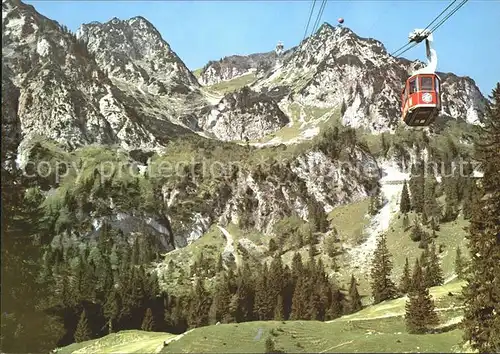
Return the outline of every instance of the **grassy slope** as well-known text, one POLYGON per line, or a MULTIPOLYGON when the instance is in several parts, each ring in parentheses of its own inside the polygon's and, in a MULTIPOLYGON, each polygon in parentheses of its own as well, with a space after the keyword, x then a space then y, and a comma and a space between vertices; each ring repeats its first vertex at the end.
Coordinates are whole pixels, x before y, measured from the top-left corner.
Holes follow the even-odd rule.
MULTIPOLYGON (((100 339, 74 344, 61 349, 58 353, 91 353, 132 352, 153 353, 160 349, 163 353, 196 352, 263 352, 266 338, 272 335, 277 347, 289 352, 416 352, 441 352, 460 351, 462 333, 460 329, 452 329, 446 332, 437 334, 413 335, 406 333, 403 319, 405 298, 400 298, 363 309, 357 313, 328 322, 308 321, 269 321, 265 322, 259 321, 235 324, 224 324, 199 328, 187 333, 183 336, 176 336, 166 333, 154 333, 131 330, 109 335, 100 339), (164 340, 172 340, 165 348, 161 347, 164 340)), ((441 324, 453 319, 460 320, 462 300, 458 295, 464 282, 451 282, 449 284, 431 289, 431 294, 435 301, 441 321, 441 324), (448 292, 452 292, 455 296, 448 296, 448 292)))
POLYGON ((76 353, 82 354, 87 353, 155 353, 165 340, 171 339, 177 336, 168 333, 156 332, 147 332, 135 330, 129 330, 111 334, 104 337, 79 343, 75 343, 60 349, 56 352, 63 354, 76 353))
MULTIPOLYGON (((448 352, 459 349, 462 333, 458 328, 441 334, 413 335, 406 333, 403 318, 405 299, 401 298, 364 309, 358 313, 329 322, 307 321, 287 321, 283 322, 271 321, 263 322, 259 321, 236 324, 224 324, 196 329, 177 341, 168 345, 162 352, 263 352, 266 338, 272 336, 278 348, 291 352, 389 352, 393 351, 448 352)), ((436 300, 437 307, 445 310, 438 312, 443 323, 460 315, 460 310, 449 310, 453 306, 457 307, 462 305, 458 296, 448 297, 448 291, 458 293, 463 283, 455 282, 441 287, 432 288, 431 293, 436 300)))
MULTIPOLYGON (((422 250, 418 248, 418 242, 413 242, 410 238, 410 230, 404 231, 403 226, 403 219, 397 217, 392 220, 386 234, 388 247, 391 254, 394 267, 392 275, 393 279, 397 284, 402 273, 407 256, 412 267, 416 257, 420 256, 422 250)), ((336 208, 330 214, 331 225, 337 227, 341 241, 354 242, 363 238, 363 230, 369 225, 369 220, 366 216, 368 209, 369 199, 336 208)), ((442 267, 445 279, 452 277, 454 273, 454 263, 457 246, 461 248, 464 253, 467 249, 464 228, 469 224, 461 216, 455 221, 441 224, 435 240, 436 244, 444 246, 444 250, 440 255, 442 267)), ((342 284, 346 284, 352 271, 358 279, 359 283, 359 290, 362 295, 367 295, 370 291, 370 283, 369 272, 364 272, 360 269, 352 269, 342 254, 337 261, 343 270, 339 279, 342 284)), ((415 215, 409 213, 410 223, 415 215)), ((328 260, 324 258, 326 264, 328 260)))
POLYGON ((338 124, 340 117, 340 110, 331 108, 320 108, 309 106, 301 106, 297 103, 293 103, 287 107, 287 111, 292 123, 271 134, 257 141, 252 141, 255 143, 263 143, 270 142, 279 143, 293 141, 301 137, 307 130, 314 130, 321 131, 324 127, 338 124))
POLYGON ((459 343, 461 335, 460 331, 456 330, 446 333, 420 336, 412 335, 402 332, 402 320, 398 318, 390 318, 382 321, 374 320, 354 323, 349 326, 341 322, 328 323, 313 321, 278 322, 274 321, 262 322, 253 322, 238 324, 226 324, 201 328, 190 333, 180 340, 164 348, 163 353, 216 352, 236 352, 241 353, 264 352, 266 338, 271 335, 275 342, 276 347, 288 353, 293 352, 390 352, 395 351, 448 352, 459 343))
POLYGON ((197 69, 192 72, 194 76, 198 79, 200 78, 203 68, 198 68, 200 69, 197 69))
POLYGON ((255 81, 256 77, 255 73, 250 73, 240 76, 228 81, 223 81, 213 85, 206 86, 207 91, 214 91, 218 93, 223 94, 235 91, 245 86, 250 84, 255 81))

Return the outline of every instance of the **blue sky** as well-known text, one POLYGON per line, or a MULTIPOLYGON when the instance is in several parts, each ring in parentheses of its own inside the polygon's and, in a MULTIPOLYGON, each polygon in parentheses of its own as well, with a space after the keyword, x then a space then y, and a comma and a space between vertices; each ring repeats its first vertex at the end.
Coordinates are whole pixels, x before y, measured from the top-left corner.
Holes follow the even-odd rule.
MULTIPOLYGON (((123 19, 141 15, 153 24, 190 69, 200 68, 208 61, 235 54, 247 54, 272 50, 280 39, 288 49, 302 40, 311 4, 310 0, 242 1, 107 1, 54 1, 25 1, 32 4, 40 13, 65 25, 74 31, 83 23, 94 21, 104 22, 116 17, 123 19)), ((435 45, 438 55, 438 71, 449 72, 473 78, 483 93, 489 95, 496 82, 500 80, 500 0, 470 0, 434 33, 435 45)), ((345 25, 362 37, 371 37, 382 41, 390 52, 406 43, 409 32, 415 28, 423 28, 449 4, 450 0, 329 0, 320 22, 336 23, 338 16, 345 19, 345 25)), ((425 60, 425 46, 423 43, 403 55, 409 59, 425 60)), ((315 13, 321 2, 317 1, 315 13)))

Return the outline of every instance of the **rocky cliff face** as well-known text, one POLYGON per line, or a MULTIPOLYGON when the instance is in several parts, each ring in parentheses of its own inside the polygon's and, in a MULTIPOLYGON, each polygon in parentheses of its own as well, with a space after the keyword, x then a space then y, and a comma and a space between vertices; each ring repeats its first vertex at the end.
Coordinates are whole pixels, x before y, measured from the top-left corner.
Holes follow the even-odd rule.
POLYGON ((17 150, 22 138, 19 119, 17 114, 19 101, 19 90, 12 82, 9 78, 11 75, 7 67, 2 66, 2 96, 1 100, 2 108, 1 124, 2 132, 1 148, 2 164, 2 168, 10 169, 14 167, 17 154, 17 150))
POLYGON ((284 126, 289 122, 289 118, 281 111, 275 101, 264 95, 259 95, 247 88, 244 88, 236 92, 227 94, 219 103, 211 108, 210 112, 200 118, 198 123, 202 130, 214 134, 218 139, 227 141, 232 140, 258 139, 276 131, 284 126))
POLYGON ((373 183, 381 176, 377 163, 373 157, 354 146, 351 158, 340 162, 329 157, 320 151, 314 150, 298 157, 290 163, 282 164, 271 164, 265 174, 259 169, 250 174, 239 174, 233 194, 219 220, 223 224, 230 222, 241 225, 243 219, 250 223, 252 227, 265 234, 272 234, 274 225, 284 217, 295 214, 306 220, 310 219, 309 208, 311 201, 319 203, 320 207, 329 213, 335 207, 357 201, 370 195, 373 183))
POLYGON ((13 0, 2 2, 3 31, 2 35, 3 49, 2 64, 9 69, 8 77, 20 90, 18 113, 22 133, 27 138, 37 135, 42 135, 71 147, 92 143, 152 146, 156 143, 156 138, 142 126, 137 113, 120 100, 120 93, 97 64, 84 45, 77 38, 55 22, 44 17, 35 11, 33 7, 13 0))
POLYGON ((472 79, 468 77, 459 77, 451 73, 438 73, 438 74, 442 81, 442 102, 443 106, 442 113, 445 117, 460 118, 471 124, 478 124, 484 115, 485 105, 486 104, 485 99, 472 79))
POLYGON ((258 76, 262 76, 277 65, 279 61, 289 56, 293 50, 288 50, 282 54, 282 58, 278 58, 277 54, 273 51, 262 53, 251 54, 246 56, 236 55, 223 58, 217 61, 211 61, 205 65, 201 72, 199 80, 200 84, 207 86, 221 82, 230 80, 236 77, 251 73, 254 73, 258 76))
MULTIPOLYGON (((363 127, 375 131, 383 131, 395 127, 400 119, 401 87, 414 68, 418 68, 422 63, 391 57, 381 42, 367 38, 361 38, 347 28, 336 28, 324 23, 317 33, 306 40, 284 62, 282 66, 276 69, 267 77, 254 83, 253 88, 258 91, 267 91, 288 89, 291 93, 282 99, 279 105, 288 105, 292 103, 323 108, 344 106, 342 118, 343 123, 355 127, 363 127)), ((441 112, 454 118, 465 117, 470 121, 476 120, 484 111, 484 99, 479 90, 472 80, 444 74, 442 85, 443 101, 447 107, 441 112)))
POLYGON ((77 32, 77 38, 87 43, 90 52, 94 54, 95 58, 101 69, 113 79, 121 80, 136 87, 139 92, 145 91, 155 95, 163 95, 186 94, 197 90, 199 85, 196 79, 152 24, 142 17, 135 17, 128 20, 120 20, 115 18, 105 23, 94 22, 82 25, 77 32))
MULTIPOLYGON (((347 28, 335 28, 325 23, 316 34, 277 60, 273 52, 244 57, 234 56, 206 66, 199 79, 205 86, 253 71, 262 74, 251 87, 231 92, 209 104, 206 92, 153 26, 142 17, 83 25, 76 35, 36 12, 34 8, 17 0, 2 1, 3 32, 2 81, 2 126, 5 132, 3 142, 14 152, 22 139, 28 140, 39 134, 70 148, 95 143, 120 146, 129 150, 133 148, 150 149, 164 146, 172 137, 189 134, 194 131, 223 141, 258 139, 276 131, 290 123, 295 110, 315 111, 316 117, 301 121, 305 127, 330 109, 341 107, 343 124, 380 131, 396 126, 399 120, 400 89, 410 72, 422 64, 391 57, 379 41, 359 37, 347 28)), ((250 217, 258 229, 266 232, 283 212, 294 211, 306 218, 306 195, 318 201, 327 211, 336 206, 365 196, 372 181, 350 169, 336 166, 335 161, 312 149, 296 159, 294 163, 283 168, 287 175, 277 180, 260 180, 258 175, 241 174, 231 180, 234 193, 218 206, 217 219, 238 220, 242 214, 241 204, 250 189, 252 194, 249 198, 257 201, 250 217), (297 180, 302 180, 302 197, 294 196, 297 180)), ((471 79, 458 77, 452 74, 440 74, 442 79, 444 115, 474 122, 481 118, 484 99, 471 79)), ((174 234, 175 243, 180 245, 199 236, 216 218, 197 210, 183 222, 182 231, 174 234)), ((376 169, 373 157, 356 147, 344 160, 361 162, 376 169)), ((181 197, 166 198, 171 203, 181 197)), ((185 209, 179 204, 179 213, 185 209)), ((168 217, 177 218, 175 212, 168 217)))

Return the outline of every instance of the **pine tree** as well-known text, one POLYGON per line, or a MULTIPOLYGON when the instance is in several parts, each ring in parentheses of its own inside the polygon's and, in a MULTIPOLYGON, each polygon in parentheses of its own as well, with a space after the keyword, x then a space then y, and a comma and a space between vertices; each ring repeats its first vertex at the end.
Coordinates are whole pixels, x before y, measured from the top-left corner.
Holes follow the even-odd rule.
POLYGON ((407 294, 411 287, 411 277, 409 263, 408 258, 406 258, 403 273, 400 282, 399 289, 402 294, 407 294))
POLYGON ((330 319, 334 319, 339 317, 342 316, 343 312, 342 300, 343 298, 342 294, 339 289, 335 286, 332 286, 331 292, 332 294, 330 306, 328 310, 328 316, 330 319))
POLYGON ((424 191, 425 177, 424 179, 425 167, 423 162, 421 159, 416 165, 412 165, 409 186, 411 198, 411 202, 412 208, 415 212, 420 213, 423 211, 424 203, 424 191))
MULTIPOLYGON (((269 272, 269 286, 268 293, 270 300, 276 303, 278 296, 282 295, 285 284, 284 283, 284 273, 283 264, 280 255, 276 255, 271 262, 269 272)), ((274 303, 273 305, 273 312, 274 310, 274 303)))
POLYGON ((404 214, 408 213, 411 209, 411 202, 409 194, 406 180, 405 179, 403 186, 400 203, 400 212, 404 214))
POLYGON ((323 233, 327 231, 328 227, 328 223, 327 216, 322 205, 317 201, 313 198, 310 198, 308 205, 308 210, 309 222, 312 227, 312 232, 321 232, 323 233))
POLYGON ((147 308, 141 325, 141 329, 144 331, 153 331, 154 329, 155 324, 151 308, 147 308))
POLYGON ((278 295, 275 307, 274 314, 274 320, 277 321, 281 321, 285 319, 284 316, 284 308, 283 297, 280 293, 280 295, 278 295))
POLYGON ((218 276, 215 287, 215 292, 213 301, 212 306, 215 313, 214 323, 221 321, 229 316, 228 310, 231 299, 231 294, 229 286, 229 278, 225 275, 223 276, 218 276))
POLYGON ((433 225, 438 224, 438 221, 442 219, 441 209, 436 199, 436 190, 437 182, 434 177, 433 179, 428 178, 425 182, 424 191, 424 211, 429 220, 434 223, 433 225))
POLYGON ((459 190, 459 180, 457 176, 454 175, 450 177, 444 178, 443 177, 444 191, 446 197, 445 202, 445 207, 442 219, 443 222, 448 222, 456 219, 458 215, 459 193, 458 188, 459 190))
POLYGON ((88 323, 85 310, 82 311, 82 312, 74 334, 74 341, 78 343, 79 342, 90 340, 91 338, 92 333, 88 323))
POLYGON ((376 215, 379 211, 381 208, 383 204, 383 202, 381 194, 380 186, 376 186, 375 193, 370 197, 369 212, 370 215, 376 215))
POLYGON ((444 279, 443 272, 441 268, 438 253, 434 242, 432 242, 429 252, 429 258, 426 267, 425 279, 427 287, 431 287, 441 285, 444 283, 444 279))
POLYGON ((189 317, 188 321, 191 328, 206 326, 209 322, 209 311, 212 303, 209 292, 205 288, 205 287, 201 278, 197 278, 195 285, 190 297, 191 298, 190 305, 189 313, 189 317))
POLYGON ((406 232, 410 226, 410 222, 409 219, 408 214, 404 214, 403 217, 402 226, 403 224, 403 230, 406 232))
POLYGON ((371 286, 372 290, 372 295, 374 299, 374 303, 376 304, 386 300, 394 298, 396 294, 396 287, 390 277, 392 268, 391 256, 388 250, 385 236, 383 234, 379 237, 373 259, 371 271, 371 276, 372 282, 371 286))
POLYGON ((120 301, 121 302, 119 293, 114 289, 108 294, 104 307, 104 315, 108 322, 108 333, 112 333, 114 329, 114 323, 118 318, 120 313, 121 307, 120 301))
POLYGON ((349 290, 349 311, 352 313, 356 312, 362 309, 362 305, 361 298, 358 291, 356 278, 352 275, 351 274, 351 278, 349 290))
POLYGON ((430 326, 438 324, 438 320, 433 301, 429 294, 428 288, 425 286, 421 268, 417 258, 415 265, 412 283, 412 288, 409 294, 409 299, 406 303, 405 308, 405 321, 409 333, 425 333, 430 326))
POLYGON ((500 81, 490 97, 491 101, 487 108, 476 149, 478 153, 477 159, 481 162, 484 173, 481 183, 483 197, 477 201, 473 207, 468 236, 469 252, 472 256, 469 273, 467 277, 467 285, 464 290, 465 302, 466 307, 464 315, 464 338, 471 343, 472 348, 482 352, 500 352, 500 211, 500 81))
POLYGON ((290 318, 293 320, 306 319, 307 307, 306 305, 308 300, 307 293, 307 281, 303 275, 299 275, 295 287, 292 299, 292 305, 290 318))
POLYGON ((255 301, 254 310, 256 315, 259 320, 270 320, 273 315, 274 306, 276 299, 272 299, 269 292, 269 272, 266 264, 264 264, 261 276, 257 280, 255 291, 255 301))
POLYGON ((410 238, 413 239, 411 240, 416 242, 421 240, 424 232, 420 223, 418 216, 416 217, 415 217, 412 228, 410 234, 410 238))

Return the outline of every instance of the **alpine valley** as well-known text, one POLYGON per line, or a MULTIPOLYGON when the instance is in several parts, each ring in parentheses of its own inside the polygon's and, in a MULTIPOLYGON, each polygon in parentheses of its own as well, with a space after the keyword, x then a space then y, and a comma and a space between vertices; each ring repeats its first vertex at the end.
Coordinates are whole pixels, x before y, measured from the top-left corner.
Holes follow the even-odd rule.
POLYGON ((473 144, 488 104, 472 78, 441 72, 443 110, 431 128, 417 130, 405 126, 400 117, 402 83, 424 63, 391 56, 379 40, 362 38, 346 27, 335 27, 325 22, 314 34, 279 56, 273 51, 210 61, 202 68, 191 72, 155 27, 142 17, 84 24, 74 33, 19 0, 2 0, 2 352, 105 352, 235 352, 466 351, 460 336, 462 275, 456 273, 457 253, 467 264, 466 230, 475 189, 469 179, 457 174, 452 165, 465 164, 469 175, 481 175, 473 160, 473 144), (422 263, 440 322, 424 335, 407 333, 404 322, 406 291, 401 282, 417 259, 422 263), (390 278, 396 285, 394 293, 381 300, 373 292, 371 268, 383 244, 391 259, 390 278), (428 164, 439 167, 432 173, 417 175, 428 164))

